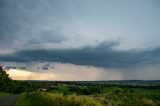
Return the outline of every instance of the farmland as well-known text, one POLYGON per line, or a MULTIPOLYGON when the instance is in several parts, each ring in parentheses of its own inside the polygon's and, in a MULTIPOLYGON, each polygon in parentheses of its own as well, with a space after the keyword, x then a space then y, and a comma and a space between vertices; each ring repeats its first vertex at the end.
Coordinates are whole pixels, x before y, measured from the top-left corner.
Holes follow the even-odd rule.
MULTIPOLYGON (((128 81, 131 83, 126 85, 125 81, 110 82, 104 81, 106 82, 100 82, 102 81, 96 82, 87 82, 83 81, 85 82, 40 82, 42 83, 46 83, 52 88, 50 88, 46 86, 47 91, 38 91, 34 90, 29 92, 22 93, 19 97, 17 101, 17 106, 21 106, 23 104, 27 104, 23 106, 45 106, 43 105, 50 106, 156 106, 160 105, 160 95, 159 82, 144 82, 138 81, 137 85, 135 82, 137 81, 128 81)), ((31 82, 34 83, 34 84, 39 82, 31 82)))

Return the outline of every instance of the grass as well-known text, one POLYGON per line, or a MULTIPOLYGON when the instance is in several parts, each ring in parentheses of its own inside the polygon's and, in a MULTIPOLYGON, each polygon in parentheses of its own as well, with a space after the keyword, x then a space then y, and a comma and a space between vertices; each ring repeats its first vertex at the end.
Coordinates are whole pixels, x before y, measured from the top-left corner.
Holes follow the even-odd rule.
POLYGON ((24 93, 20 94, 21 95, 17 98, 16 105, 17 106, 30 106, 30 102, 27 97, 27 93, 24 93))
POLYGON ((102 89, 102 92, 105 93, 110 93, 114 91, 116 89, 120 89, 117 87, 106 87, 102 89))
POLYGON ((68 86, 69 85, 63 84, 59 84, 58 87, 58 89, 50 91, 48 92, 55 93, 63 93, 65 95, 70 95, 74 93, 72 92, 70 92, 68 86))
POLYGON ((26 93, 22 93, 17 100, 16 105, 17 106, 102 106, 101 103, 92 97, 86 96, 74 95, 70 95, 64 96, 63 94, 57 93, 53 93, 37 92, 33 92, 28 94, 26 93))
POLYGON ((95 96, 98 99, 103 103, 101 104, 108 105, 115 106, 113 105, 120 106, 159 106, 160 104, 160 94, 158 89, 157 91, 155 90, 138 89, 133 89, 134 92, 131 93, 129 92, 124 93, 124 90, 123 89, 119 89, 122 91, 118 92, 114 92, 114 91, 112 92, 100 94, 95 96))
MULTIPOLYGON (((104 106, 128 106, 160 106, 160 90, 153 90, 133 88, 127 88, 129 89, 114 87, 104 88, 104 93, 88 95, 83 95, 71 94, 65 95, 64 93, 60 92, 55 93, 47 92, 32 92, 28 94, 26 93, 22 93, 18 99, 17 102, 16 106, 104 106)), ((63 86, 59 86, 59 91, 62 91, 67 92, 68 87, 61 85, 63 86)))
POLYGON ((1 92, 0 93, 0 97, 5 96, 11 95, 9 93, 1 92))

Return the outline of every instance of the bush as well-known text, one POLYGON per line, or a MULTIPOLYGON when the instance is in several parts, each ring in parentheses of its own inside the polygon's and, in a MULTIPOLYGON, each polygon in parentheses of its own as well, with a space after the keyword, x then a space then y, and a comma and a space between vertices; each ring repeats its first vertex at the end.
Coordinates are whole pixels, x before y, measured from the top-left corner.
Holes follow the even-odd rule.
POLYGON ((142 106, 156 106, 153 100, 147 99, 142 99, 142 106))

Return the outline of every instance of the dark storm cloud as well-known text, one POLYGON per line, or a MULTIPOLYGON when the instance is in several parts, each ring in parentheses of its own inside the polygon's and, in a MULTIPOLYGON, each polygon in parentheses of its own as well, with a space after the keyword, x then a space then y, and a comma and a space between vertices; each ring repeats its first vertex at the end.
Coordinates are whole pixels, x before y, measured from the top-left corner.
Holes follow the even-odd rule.
POLYGON ((116 68, 135 67, 145 65, 149 65, 153 64, 158 63, 160 62, 160 48, 151 49, 145 50, 137 50, 121 51, 117 51, 112 49, 115 44, 116 43, 107 44, 109 43, 103 43, 95 47, 87 47, 79 49, 72 49, 50 50, 24 50, 16 52, 12 54, 5 55, 1 55, 0 58, 1 61, 22 62, 41 61, 59 62, 66 63, 70 63, 80 65, 89 65, 97 67, 112 68, 116 68))
POLYGON ((159 45, 160 34, 159 30, 160 26, 159 19, 160 16, 159 11, 160 10, 158 1, 125 1, 109 1, 103 0, 99 1, 95 0, 89 1, 91 0, 80 1, 82 0, 77 1, 73 0, 70 1, 62 0, 5 0, 0 0, 0 52, 6 53, 3 51, 6 49, 10 52, 18 49, 29 48, 38 44, 43 45, 43 47, 46 47, 47 43, 51 43, 51 44, 64 42, 69 39, 73 41, 77 39, 77 37, 81 41, 89 37, 90 39, 83 42, 84 45, 88 45, 88 42, 91 42, 96 39, 102 41, 108 39, 115 39, 120 38, 126 43, 121 45, 121 50, 125 47, 128 49, 132 48, 145 47, 153 47, 159 45), (73 36, 77 36, 74 39, 73 36))
POLYGON ((134 48, 145 47, 147 44, 153 47, 155 46, 151 44, 159 45, 159 12, 159 6, 157 1, 148 1, 144 6, 144 1, 138 2, 141 4, 137 5, 137 2, 128 2, 124 1, 118 2, 100 1, 93 0, 92 2, 88 1, 71 1, 59 0, 61 1, 53 0, 54 1, 48 0, 26 0, 0 0, 0 54, 5 49, 11 50, 10 54, 0 55, 0 60, 3 61, 24 62, 39 61, 48 61, 55 62, 70 63, 84 65, 90 65, 98 67, 126 67, 150 64, 155 64, 159 62, 160 58, 160 48, 151 49, 145 50, 128 50, 133 47, 136 47, 134 48), (107 43, 101 44, 96 47, 87 47, 91 41, 99 38, 104 39, 108 38, 109 39, 113 37, 118 38, 120 37, 124 41, 128 51, 120 51, 124 48, 122 46, 119 51, 114 50, 111 48, 117 44, 114 43, 107 43), (59 48, 67 46, 69 41, 75 41, 76 38, 80 39, 75 42, 71 43, 67 49, 57 49, 59 48), (77 48, 73 49, 72 45, 77 45, 82 43, 78 41, 83 41, 84 46, 76 46, 77 48), (120 34, 124 34, 125 32, 127 36, 115 36, 120 34), (92 39, 92 33, 96 34, 94 35, 96 39, 92 39), (77 37, 73 38, 72 33, 74 36, 76 32, 77 37), (105 36, 105 37, 101 34, 109 34, 105 36), (64 45, 60 45, 64 40, 64 45), (54 47, 54 46, 59 44, 59 47, 54 47), (38 46, 43 46, 40 50, 38 46), (32 47, 37 48, 34 51, 32 47), (11 53, 13 49, 16 52, 11 53), (86 38, 90 38, 89 40, 85 40, 86 38))
POLYGON ((58 29, 56 26, 55 28, 55 23, 58 27, 55 17, 56 19, 55 15, 57 14, 55 4, 56 6, 56 2, 53 2, 51 7, 48 1, 46 2, 39 0, 32 1, 32 0, 25 1, 25 0, 20 1, 18 0, 1 0, 0 3, 0 48, 1 52, 2 50, 7 48, 11 50, 17 48, 17 46, 21 48, 21 47, 25 47, 32 44, 48 43, 53 42, 51 43, 56 43, 65 40, 66 38, 61 32, 62 29, 59 25, 58 29))

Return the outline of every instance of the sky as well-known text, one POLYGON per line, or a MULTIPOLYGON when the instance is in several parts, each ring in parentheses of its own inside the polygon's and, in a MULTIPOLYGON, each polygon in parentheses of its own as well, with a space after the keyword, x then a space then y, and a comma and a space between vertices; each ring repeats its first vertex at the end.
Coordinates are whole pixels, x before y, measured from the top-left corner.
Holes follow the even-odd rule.
POLYGON ((88 80, 160 80, 160 25, 160 0, 80 0, 8 0, 0 0, 0 63, 9 74, 12 79, 21 80, 88 80))

